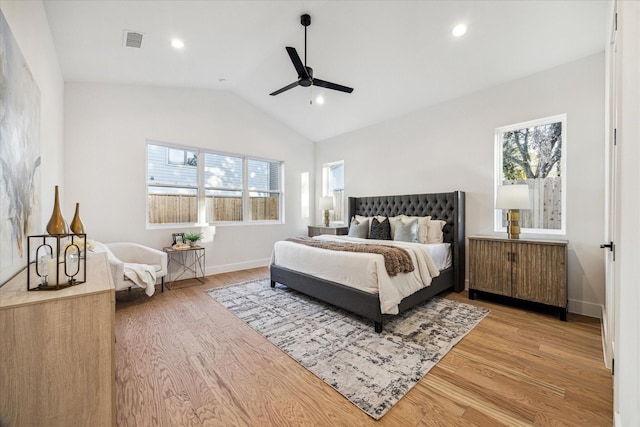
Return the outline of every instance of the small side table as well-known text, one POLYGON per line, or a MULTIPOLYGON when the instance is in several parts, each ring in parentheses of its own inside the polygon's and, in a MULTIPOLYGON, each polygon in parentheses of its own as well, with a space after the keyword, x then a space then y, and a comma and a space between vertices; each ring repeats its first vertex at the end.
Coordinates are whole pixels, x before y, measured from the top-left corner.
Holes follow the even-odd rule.
POLYGON ((309 225, 308 228, 308 236, 311 237, 324 234, 333 235, 348 235, 348 226, 329 226, 319 225, 313 226, 309 225))
POLYGON ((168 280, 166 284, 169 289, 171 289, 169 285, 174 283, 179 280, 189 279, 192 277, 186 277, 187 273, 192 273, 194 279, 198 280, 200 283, 204 283, 205 271, 205 248, 200 246, 196 246, 183 249, 175 249, 171 247, 166 247, 162 249, 167 253, 168 260, 167 271, 168 280), (172 275, 171 267, 174 263, 180 270, 172 275))

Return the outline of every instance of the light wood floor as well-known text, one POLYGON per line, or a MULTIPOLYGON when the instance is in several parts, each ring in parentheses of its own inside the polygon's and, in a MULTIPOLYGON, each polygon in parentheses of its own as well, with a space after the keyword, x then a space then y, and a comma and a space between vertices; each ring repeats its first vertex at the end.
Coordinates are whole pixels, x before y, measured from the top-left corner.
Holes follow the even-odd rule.
POLYGON ((121 426, 382 426, 478 425, 483 426, 559 425, 576 426, 612 426, 612 378, 603 363, 599 320, 570 314, 566 323, 551 315, 536 313, 480 300, 469 301, 465 293, 450 293, 447 298, 490 308, 491 314, 454 348, 397 404, 380 420, 376 422, 205 294, 204 289, 268 277, 267 268, 208 276, 204 285, 192 281, 149 298, 140 290, 118 292, 116 308, 116 340, 117 424, 121 426))

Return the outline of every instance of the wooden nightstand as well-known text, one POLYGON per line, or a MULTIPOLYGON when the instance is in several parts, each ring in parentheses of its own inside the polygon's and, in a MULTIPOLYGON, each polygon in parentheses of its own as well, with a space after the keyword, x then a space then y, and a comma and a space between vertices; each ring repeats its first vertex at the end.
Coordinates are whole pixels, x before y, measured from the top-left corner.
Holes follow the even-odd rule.
POLYGON ((567 309, 567 241, 543 240, 504 239, 500 238, 472 236, 469 240, 469 298, 474 299, 477 293, 501 295, 510 298, 560 308, 560 319, 566 321, 567 309))
POLYGON ((308 236, 311 237, 323 234, 334 235, 348 235, 348 226, 329 226, 327 227, 323 225, 317 225, 315 226, 308 226, 308 236))

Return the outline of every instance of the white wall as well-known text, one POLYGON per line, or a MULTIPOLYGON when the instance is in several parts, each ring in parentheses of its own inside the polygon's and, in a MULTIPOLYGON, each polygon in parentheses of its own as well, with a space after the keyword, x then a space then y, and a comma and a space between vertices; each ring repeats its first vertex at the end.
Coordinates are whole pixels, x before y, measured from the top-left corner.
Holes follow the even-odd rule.
MULTIPOLYGON (((0 7, 35 80, 39 88, 41 96, 40 121, 41 185, 42 192, 41 205, 42 229, 38 232, 45 232, 45 227, 51 215, 53 204, 54 186, 63 184, 63 99, 64 83, 43 5, 40 1, 0 1, 0 7)), ((26 266, 26 262, 12 270, 2 269, 0 283, 5 281, 18 271, 26 266)))
MULTIPOLYGON (((604 265, 599 245, 603 238, 603 213, 604 187, 603 183, 604 93, 604 54, 599 54, 521 79, 498 86, 324 141, 316 144, 316 190, 319 194, 321 183, 321 167, 323 163, 339 160, 345 160, 345 191, 348 196, 362 196, 443 192, 461 190, 466 192, 467 236, 476 234, 493 235, 494 159, 494 130, 498 127, 567 112, 567 238, 569 245, 569 311, 599 317, 604 300, 604 265)), ((543 237, 525 235, 521 237, 543 237)))
POLYGON ((71 219, 76 201, 80 203, 80 215, 88 230, 89 238, 105 242, 132 241, 158 248, 171 244, 171 232, 189 231, 184 228, 156 230, 146 230, 146 143, 147 139, 284 161, 286 177, 284 183, 286 205, 285 212, 286 225, 216 226, 214 239, 205 239, 207 274, 266 265, 275 241, 294 235, 305 234, 309 219, 301 216, 301 173, 308 172, 313 176, 313 143, 253 107, 237 96, 225 91, 167 88, 149 86, 79 83, 67 83, 65 87, 65 192, 65 214, 71 219))

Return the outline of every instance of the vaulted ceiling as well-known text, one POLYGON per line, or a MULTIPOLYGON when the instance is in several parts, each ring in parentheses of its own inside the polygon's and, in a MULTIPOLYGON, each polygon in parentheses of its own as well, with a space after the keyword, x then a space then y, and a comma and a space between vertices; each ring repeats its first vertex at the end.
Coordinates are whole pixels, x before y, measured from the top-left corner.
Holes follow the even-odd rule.
POLYGON ((147 1, 86 1, 44 0, 45 8, 64 78, 68 82, 107 82, 225 90, 230 91, 312 140, 318 141, 584 57, 603 51, 607 40, 606 30, 607 1, 594 0, 544 1, 507 0, 493 1, 147 1), (312 22, 307 31, 307 65, 313 68, 316 77, 355 88, 350 94, 313 87, 297 87, 276 96, 268 94, 298 79, 284 46, 294 46, 304 62, 304 28, 299 21, 302 13, 310 13, 312 22), (124 30, 144 33, 141 48, 123 47, 124 30), (450 31, 457 23, 466 23, 468 30, 462 37, 454 37, 450 31), (186 46, 176 50, 169 44, 173 38, 180 38, 186 46), (324 105, 314 101, 318 95, 324 96, 324 105))

